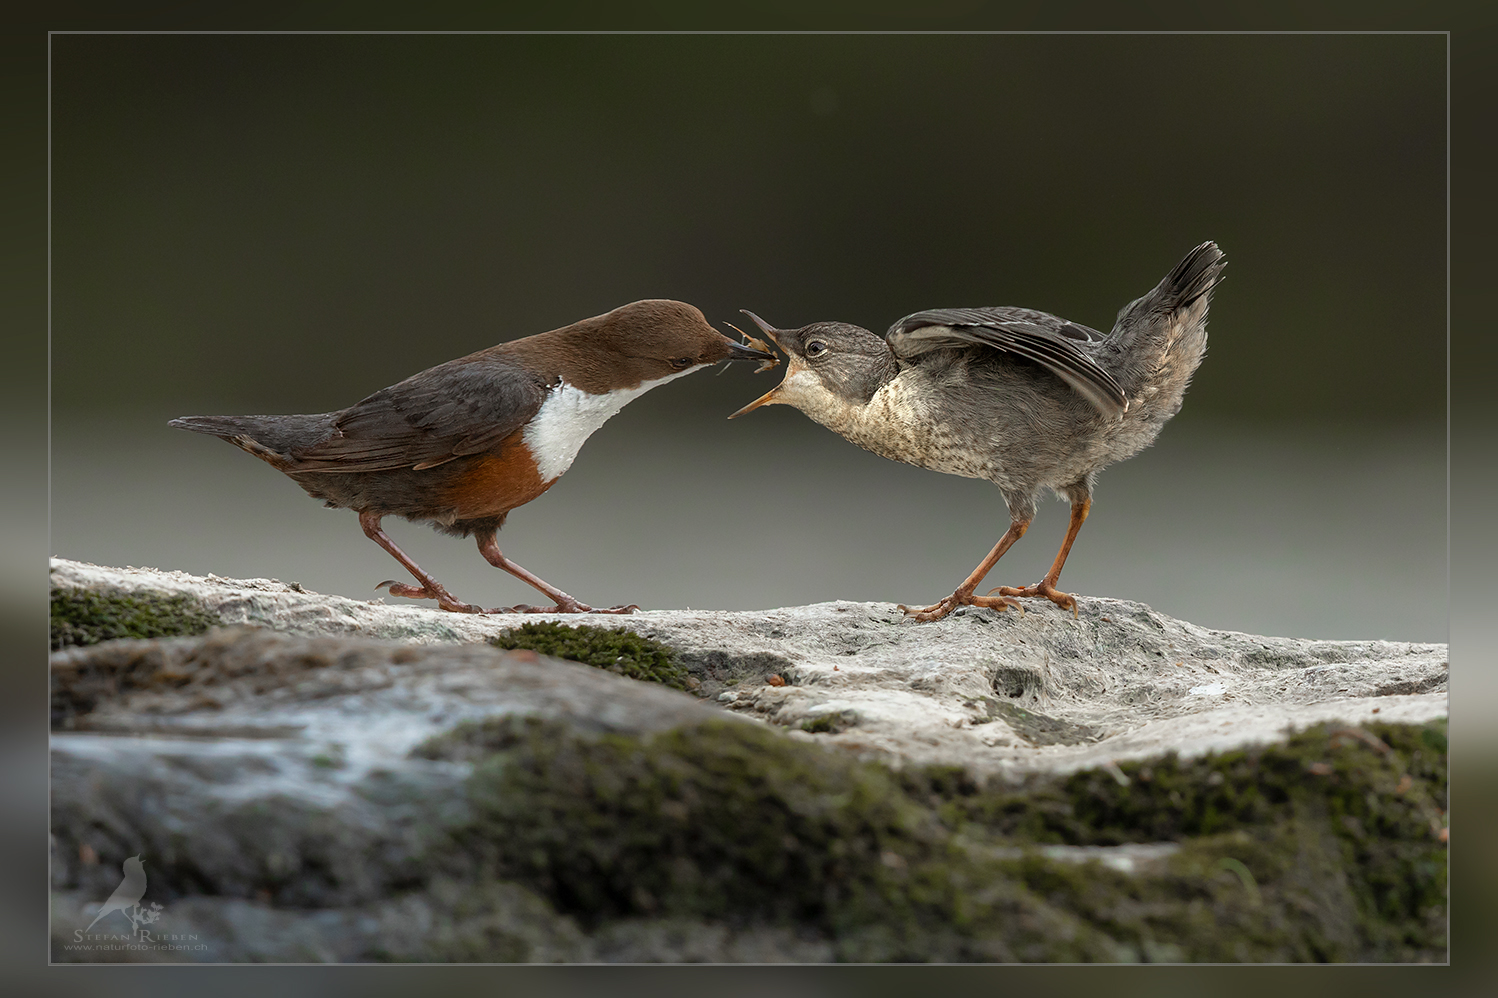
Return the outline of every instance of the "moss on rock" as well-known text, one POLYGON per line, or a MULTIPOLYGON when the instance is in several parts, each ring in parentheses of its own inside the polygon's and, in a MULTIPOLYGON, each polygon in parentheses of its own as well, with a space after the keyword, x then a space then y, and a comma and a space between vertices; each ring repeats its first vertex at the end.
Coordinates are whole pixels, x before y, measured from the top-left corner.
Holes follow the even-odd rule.
POLYGON ((677 663, 669 647, 628 630, 604 628, 586 625, 572 626, 549 622, 523 624, 489 640, 490 644, 503 649, 527 649, 597 667, 634 679, 659 683, 677 689, 686 690, 687 670, 677 663))
POLYGON ((432 760, 474 762, 515 746, 525 740, 535 727, 545 723, 542 719, 526 715, 508 714, 461 722, 450 729, 428 738, 412 750, 412 756, 432 760))
POLYGON ((855 711, 849 710, 838 710, 822 713, 802 721, 799 726, 800 730, 814 734, 833 734, 840 733, 857 724, 857 715, 855 711))
POLYGON ((793 741, 771 728, 722 720, 642 738, 615 736, 575 738, 542 721, 530 720, 511 748, 478 763, 469 786, 475 821, 459 839, 485 870, 524 882, 588 926, 638 916, 723 920, 739 924, 804 924, 836 938, 840 957, 858 960, 989 959, 1107 959, 1115 955, 1109 941, 1084 929, 1058 942, 1067 920, 1010 879, 995 875, 995 865, 958 850, 932 811, 909 799, 889 768, 793 741), (963 926, 977 916, 1007 926, 978 945, 963 926))
POLYGON ((143 592, 129 593, 68 588, 52 588, 51 593, 50 632, 52 649, 96 644, 105 641, 124 638, 146 639, 198 635, 219 624, 221 620, 203 608, 199 601, 187 595, 143 592))
POLYGON ((1063 777, 1036 777, 1019 787, 985 786, 952 768, 896 771, 759 726, 720 720, 645 737, 579 737, 550 722, 527 718, 461 740, 476 765, 468 785, 471 818, 456 831, 453 851, 474 875, 519 881, 588 927, 638 917, 694 918, 740 925, 794 925, 828 938, 840 959, 986 961, 1173 960, 1196 961, 1440 960, 1445 958, 1444 726, 1313 729, 1280 744, 1191 760, 1163 759, 1063 777), (1179 845, 1171 856, 1133 873, 1043 854, 1044 844, 1103 845, 1166 841, 1179 845))

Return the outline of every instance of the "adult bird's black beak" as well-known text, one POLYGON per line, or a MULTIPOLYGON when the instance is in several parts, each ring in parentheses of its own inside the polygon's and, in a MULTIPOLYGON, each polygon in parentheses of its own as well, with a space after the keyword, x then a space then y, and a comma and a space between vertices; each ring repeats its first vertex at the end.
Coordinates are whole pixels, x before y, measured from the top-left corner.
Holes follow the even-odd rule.
MULTIPOLYGON (((777 347, 786 352, 794 366, 795 355, 786 350, 777 335, 780 331, 752 312, 745 309, 739 310, 751 319, 762 333, 777 347)), ((746 414, 764 405, 776 403, 784 381, 759 398, 731 414, 728 418, 732 419, 746 414)), ((789 369, 786 378, 792 376, 789 369)))
POLYGON ((729 361, 754 361, 779 360, 774 353, 736 342, 730 341, 730 353, 725 359, 729 361))

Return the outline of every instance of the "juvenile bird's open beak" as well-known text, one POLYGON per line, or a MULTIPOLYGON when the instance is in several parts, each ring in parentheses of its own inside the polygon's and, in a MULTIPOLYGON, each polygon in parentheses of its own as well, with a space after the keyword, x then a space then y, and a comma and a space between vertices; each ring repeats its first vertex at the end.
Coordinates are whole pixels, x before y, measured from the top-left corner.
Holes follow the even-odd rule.
POLYGON ((777 401, 776 397, 780 391, 781 386, 778 385, 759 398, 731 414, 728 418, 732 419, 746 414, 761 406, 768 404, 772 404, 777 401))
POLYGON ((785 348, 776 335, 780 331, 752 312, 746 309, 740 309, 741 313, 749 317, 766 337, 778 348, 784 351, 785 348))
MULTIPOLYGON (((776 335, 780 331, 749 310, 741 310, 742 313, 750 318, 771 343, 781 350, 786 352, 788 357, 793 357, 776 335)), ((731 414, 728 418, 733 419, 748 413, 766 404, 772 404, 778 401, 777 396, 783 386, 784 382, 752 402, 731 414)))

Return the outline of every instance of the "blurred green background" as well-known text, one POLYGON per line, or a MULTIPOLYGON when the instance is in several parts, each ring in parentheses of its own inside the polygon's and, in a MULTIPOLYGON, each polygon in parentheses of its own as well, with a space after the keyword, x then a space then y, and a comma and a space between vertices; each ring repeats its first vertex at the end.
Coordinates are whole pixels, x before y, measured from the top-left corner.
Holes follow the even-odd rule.
MULTIPOLYGON (((167 429, 177 414, 335 410, 431 364, 650 296, 687 299, 719 324, 748 307, 783 327, 836 318, 878 329, 921 307, 1005 304, 1035 306, 1102 329, 1200 240, 1217 239, 1232 261, 1212 309, 1210 351, 1179 415, 1151 451, 1102 474, 1093 513, 1062 578, 1068 591, 1134 599, 1208 626, 1299 636, 1445 640, 1446 38, 1436 35, 440 36, 56 36, 52 48, 52 552, 60 556, 242 577, 269 576, 363 599, 398 567, 360 534, 351 513, 324 511, 276 472, 219 441, 167 429)), ((738 368, 697 375, 641 399, 597 433, 553 492, 513 514, 500 540, 508 555, 589 603, 754 608, 838 598, 931 601, 952 590, 1008 523, 994 487, 882 462, 781 406, 729 424, 722 418, 779 379, 738 368)), ((392 521, 395 539, 461 598, 496 606, 535 596, 482 562, 470 545, 392 521)), ((1042 575, 1064 531, 1065 506, 1053 503, 990 580, 1019 585, 1042 575)))

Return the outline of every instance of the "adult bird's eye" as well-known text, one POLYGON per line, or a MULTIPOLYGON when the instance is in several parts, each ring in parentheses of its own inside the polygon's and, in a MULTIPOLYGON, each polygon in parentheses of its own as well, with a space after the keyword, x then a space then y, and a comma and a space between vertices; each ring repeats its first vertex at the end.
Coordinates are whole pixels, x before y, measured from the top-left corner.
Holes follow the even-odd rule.
POLYGON ((824 341, 818 340, 812 340, 807 345, 805 351, 806 356, 810 358, 819 356, 827 351, 827 345, 824 341))
POLYGON ((671 368, 678 371, 683 370, 692 363, 692 359, 689 357, 672 358, 669 362, 671 368))

